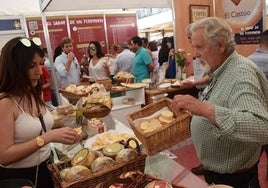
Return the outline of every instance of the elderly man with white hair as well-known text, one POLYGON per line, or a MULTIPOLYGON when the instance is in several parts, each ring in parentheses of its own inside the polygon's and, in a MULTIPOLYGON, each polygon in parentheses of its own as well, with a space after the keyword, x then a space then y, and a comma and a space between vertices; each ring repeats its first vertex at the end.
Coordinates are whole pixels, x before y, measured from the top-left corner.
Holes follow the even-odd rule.
POLYGON ((177 95, 174 97, 173 106, 176 110, 189 110, 193 115, 191 123, 191 134, 199 159, 206 170, 204 174, 206 182, 210 184, 224 184, 240 188, 259 187, 258 176, 258 169, 257 165, 263 145, 268 144, 268 82, 263 72, 253 62, 237 53, 234 46, 236 46, 233 33, 230 27, 224 19, 215 17, 210 17, 198 21, 191 25, 191 43, 194 50, 194 56, 199 58, 205 72, 207 72, 210 80, 209 85, 205 88, 203 102, 189 95, 177 95))

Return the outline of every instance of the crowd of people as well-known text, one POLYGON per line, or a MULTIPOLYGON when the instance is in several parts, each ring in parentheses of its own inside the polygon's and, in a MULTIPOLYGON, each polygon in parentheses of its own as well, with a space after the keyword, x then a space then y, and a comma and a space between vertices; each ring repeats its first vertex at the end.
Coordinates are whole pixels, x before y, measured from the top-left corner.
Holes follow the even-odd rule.
POLYGON ((55 49, 53 55, 53 65, 55 69, 56 79, 52 80, 51 65, 47 54, 47 49, 43 48, 44 56, 42 81, 45 86, 43 86, 44 99, 46 103, 56 106, 60 103, 57 99, 56 93, 52 81, 57 81, 57 86, 61 88, 66 87, 69 83, 79 84, 82 82, 86 82, 93 83, 97 80, 108 79, 109 77, 114 85, 115 83, 113 77, 120 71, 127 72, 133 74, 137 83, 142 82, 143 79, 150 79, 154 81, 154 83, 159 83, 159 75, 160 69, 163 64, 166 64, 166 68, 163 67, 165 72, 164 77, 169 79, 176 78, 177 69, 174 54, 174 41, 173 36, 169 37, 163 37, 161 44, 156 41, 150 41, 149 43, 147 38, 137 36, 133 36, 129 41, 125 41, 119 44, 111 44, 109 51, 106 55, 99 41, 91 41, 87 49, 87 53, 84 53, 82 59, 79 61, 73 51, 73 40, 68 37, 64 37, 59 45, 55 49))
MULTIPOLYGON (((158 78, 158 72, 164 64, 168 64, 164 77, 172 79, 176 77, 176 63, 173 37, 164 37, 160 45, 155 41, 149 41, 145 38, 134 36, 128 42, 123 42, 118 45, 111 45, 109 53, 105 54, 99 41, 91 41, 88 46, 87 53, 79 63, 73 51, 73 40, 68 37, 63 38, 60 44, 54 51, 53 64, 49 63, 47 56, 47 48, 41 49, 38 41, 31 39, 19 37, 12 39, 6 43, 1 52, 0 61, 0 179, 23 178, 30 180, 38 187, 53 187, 51 178, 45 163, 49 160, 51 149, 49 143, 54 142, 66 144, 74 144, 82 138, 75 130, 67 127, 52 130, 53 120, 52 116, 46 105, 54 105, 53 88, 51 76, 51 65, 54 65, 59 87, 65 87, 70 83, 80 84, 83 74, 88 75, 88 82, 93 84, 96 80, 111 78, 120 71, 125 71, 133 74, 137 83, 148 78, 158 78)), ((210 17, 198 21, 187 26, 186 33, 194 52, 194 59, 185 64, 186 68, 192 67, 195 80, 190 82, 182 82, 181 86, 187 88, 196 87, 200 90, 199 97, 188 95, 175 95, 172 105, 173 110, 188 110, 193 115, 191 121, 191 136, 201 164, 202 171, 208 184, 224 184, 239 188, 259 187, 258 174, 258 163, 262 150, 267 152, 268 136, 268 67, 268 31, 263 32, 260 38, 260 46, 250 57, 244 57, 235 50, 236 45, 232 30, 225 20, 217 17, 210 17)))

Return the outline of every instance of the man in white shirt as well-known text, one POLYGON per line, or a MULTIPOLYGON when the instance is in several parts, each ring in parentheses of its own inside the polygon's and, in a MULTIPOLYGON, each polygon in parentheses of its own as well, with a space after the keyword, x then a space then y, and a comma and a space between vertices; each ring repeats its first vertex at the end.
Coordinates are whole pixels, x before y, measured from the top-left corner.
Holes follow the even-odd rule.
POLYGON ((70 38, 66 37, 64 38, 63 38, 61 42, 62 54, 58 56, 55 60, 55 64, 54 65, 57 72, 56 73, 59 80, 58 79, 60 88, 61 87, 65 87, 70 83, 79 84, 80 82, 80 77, 81 73, 79 64, 77 59, 72 51, 73 51, 73 40, 70 38))

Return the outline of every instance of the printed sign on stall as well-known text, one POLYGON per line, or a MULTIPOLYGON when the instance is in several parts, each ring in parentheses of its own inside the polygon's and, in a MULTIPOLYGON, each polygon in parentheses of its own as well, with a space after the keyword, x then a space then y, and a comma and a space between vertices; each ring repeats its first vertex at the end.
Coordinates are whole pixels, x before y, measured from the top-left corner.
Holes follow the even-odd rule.
POLYGON ((229 24, 232 28, 235 34, 236 44, 259 44, 259 37, 263 30, 263 6, 264 8, 263 0, 215 0, 215 16, 221 17, 225 19, 229 24))
POLYGON ((83 56, 83 54, 87 54, 87 50, 90 41, 99 41, 102 46, 103 52, 106 52, 105 36, 104 25, 104 19, 102 15, 72 15, 74 16, 69 16, 70 30, 71 36, 74 41, 74 52, 78 60, 80 61, 83 56))
POLYGON ((130 39, 138 34, 137 29, 137 25, 136 14, 121 14, 123 15, 118 14, 112 15, 106 15, 106 23, 107 27, 108 39, 109 44, 119 44, 122 42, 129 42, 130 39))
MULTIPOLYGON (((54 50, 60 43, 63 37, 67 37, 68 36, 66 20, 65 16, 56 16, 52 17, 47 17, 47 22, 49 33, 49 37, 51 45, 52 50, 54 50)), ((38 37, 40 38, 42 42, 42 46, 45 47, 45 40, 44 35, 42 22, 41 17, 33 17, 31 18, 26 18, 26 22, 28 30, 29 34, 28 32, 30 38, 34 37, 38 37)))

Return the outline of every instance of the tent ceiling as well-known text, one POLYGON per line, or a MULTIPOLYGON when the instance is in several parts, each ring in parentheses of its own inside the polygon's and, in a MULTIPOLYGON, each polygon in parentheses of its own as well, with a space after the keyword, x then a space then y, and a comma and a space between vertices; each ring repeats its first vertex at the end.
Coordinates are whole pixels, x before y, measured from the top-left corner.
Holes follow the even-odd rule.
POLYGON ((172 0, 98 0, 94 1, 90 0, 52 0, 49 4, 45 10, 45 12, 69 11, 89 10, 108 9, 126 9, 131 8, 129 9, 140 8, 168 8, 172 7, 172 3, 171 5, 172 0))
MULTIPOLYGON (((50 2, 44 12, 51 12, 53 13, 58 12, 81 11, 97 10, 110 9, 127 9, 150 8, 172 8, 172 0, 94 0, 96 1, 90 0, 40 0, 42 2, 50 2)), ((0 8, 0 16, 8 16, 29 15, 40 14, 41 10, 39 0, 11 0, 8 1, 4 0, 0 0, 2 2, 0 8)))

